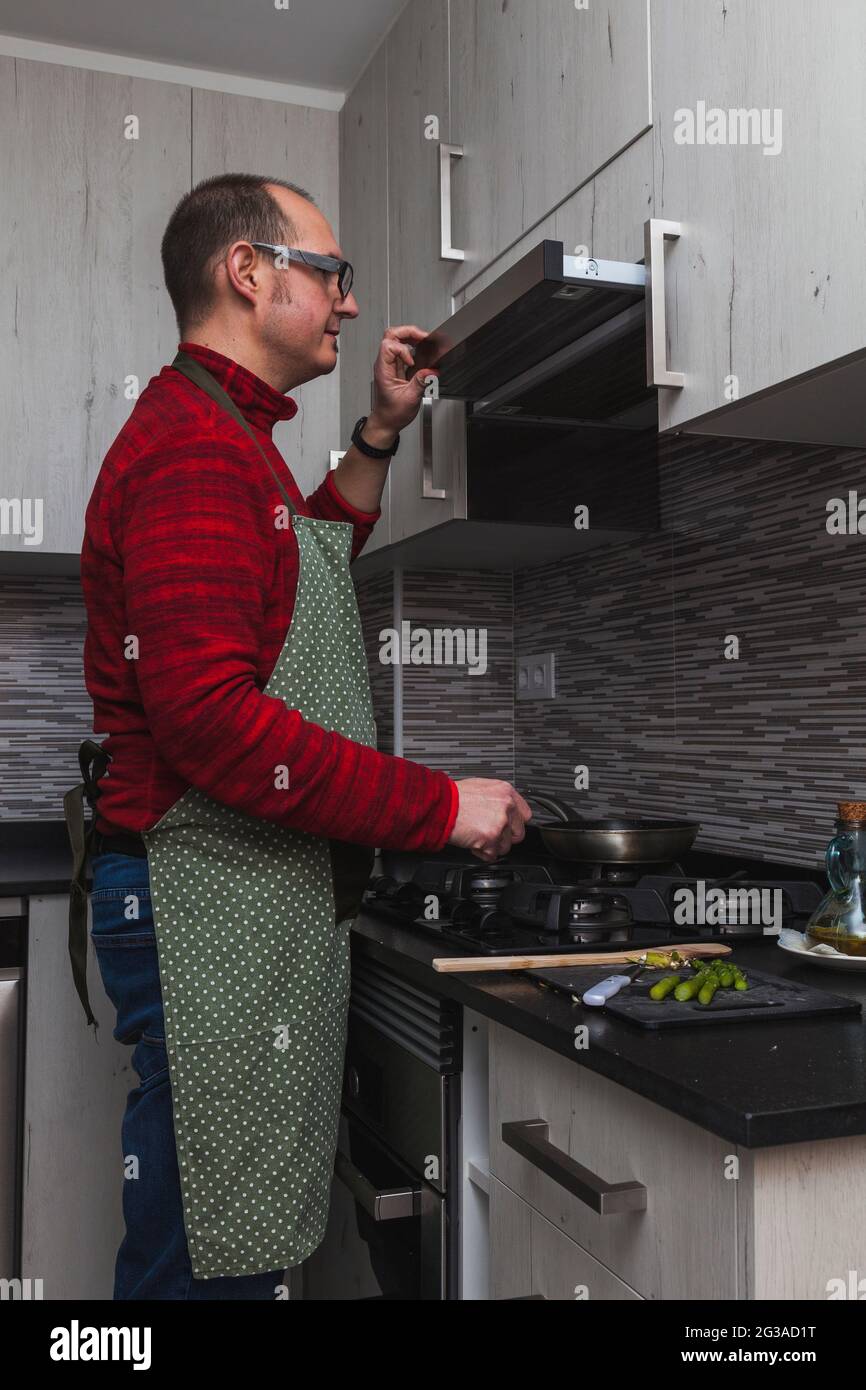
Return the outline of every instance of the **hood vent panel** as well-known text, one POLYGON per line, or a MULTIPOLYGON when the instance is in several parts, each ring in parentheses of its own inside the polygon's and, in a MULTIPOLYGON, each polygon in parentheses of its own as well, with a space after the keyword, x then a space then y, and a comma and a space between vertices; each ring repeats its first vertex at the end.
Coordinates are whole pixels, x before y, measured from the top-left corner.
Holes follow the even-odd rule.
POLYGON ((543 241, 442 325, 416 352, 416 366, 435 366, 439 374, 439 395, 472 403, 475 413, 547 420, 592 421, 618 427, 647 427, 653 423, 657 394, 646 385, 645 326, 645 268, 641 265, 564 257, 562 242, 543 241))

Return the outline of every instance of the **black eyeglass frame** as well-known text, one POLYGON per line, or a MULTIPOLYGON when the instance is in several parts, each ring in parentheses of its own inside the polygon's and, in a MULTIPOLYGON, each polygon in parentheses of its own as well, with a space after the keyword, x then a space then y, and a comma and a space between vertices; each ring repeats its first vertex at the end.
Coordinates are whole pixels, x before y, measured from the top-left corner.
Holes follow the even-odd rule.
POLYGON ((295 248, 253 241, 251 245, 256 248, 268 250, 279 256, 291 261, 302 263, 338 274, 338 285, 341 297, 345 299, 351 291, 354 277, 353 266, 347 261, 342 261, 334 257, 295 248))

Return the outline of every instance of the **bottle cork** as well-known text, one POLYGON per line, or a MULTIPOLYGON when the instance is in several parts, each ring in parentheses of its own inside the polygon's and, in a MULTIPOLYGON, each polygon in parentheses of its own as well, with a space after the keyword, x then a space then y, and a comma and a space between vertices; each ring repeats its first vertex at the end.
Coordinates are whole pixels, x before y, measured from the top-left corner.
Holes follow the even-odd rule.
POLYGON ((855 823, 866 822, 866 802, 862 801, 844 801, 838 803, 837 807, 839 819, 848 823, 855 823))

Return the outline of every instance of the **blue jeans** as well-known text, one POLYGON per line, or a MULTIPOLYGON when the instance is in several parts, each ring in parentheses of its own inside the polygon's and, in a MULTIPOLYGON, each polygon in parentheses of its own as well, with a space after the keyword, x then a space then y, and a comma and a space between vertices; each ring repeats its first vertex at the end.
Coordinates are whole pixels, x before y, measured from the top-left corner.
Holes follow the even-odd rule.
POLYGON ((138 1177, 124 1177, 122 1202, 126 1230, 115 1263, 114 1300, 274 1300, 276 1286, 283 1284, 283 1271, 202 1280, 193 1278, 184 1225, 155 934, 147 859, 111 853, 93 858, 92 925, 91 935, 105 991, 118 1013, 113 1038, 133 1047, 131 1061, 140 1083, 129 1094, 122 1126, 122 1154, 126 1172, 130 1156, 137 1156, 138 1177))

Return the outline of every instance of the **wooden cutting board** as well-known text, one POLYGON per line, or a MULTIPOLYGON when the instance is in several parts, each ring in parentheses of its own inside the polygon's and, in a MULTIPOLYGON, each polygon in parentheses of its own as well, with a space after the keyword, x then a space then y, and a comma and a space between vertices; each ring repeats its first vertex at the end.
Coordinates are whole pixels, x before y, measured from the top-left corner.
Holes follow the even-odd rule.
POLYGON ((648 950, 669 951, 675 949, 684 957, 718 956, 731 954, 731 947, 724 944, 703 942, 671 946, 662 946, 611 952, 530 955, 437 958, 432 961, 434 970, 444 973, 452 973, 511 970, 515 971, 563 967, 636 964, 648 950))

